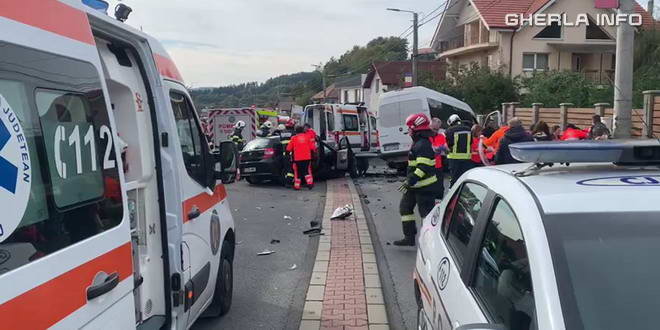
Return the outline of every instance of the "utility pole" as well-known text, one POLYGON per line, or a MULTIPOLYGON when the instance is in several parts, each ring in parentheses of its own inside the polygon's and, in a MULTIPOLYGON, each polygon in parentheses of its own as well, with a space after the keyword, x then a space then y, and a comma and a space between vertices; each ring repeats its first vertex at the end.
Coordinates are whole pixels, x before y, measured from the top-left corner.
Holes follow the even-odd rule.
POLYGON ((413 21, 413 39, 412 62, 412 85, 413 87, 417 86, 418 78, 418 70, 417 66, 418 48, 418 13, 414 12, 413 15, 414 16, 413 21))
POLYGON ((400 12, 404 12, 413 14, 413 46, 411 58, 412 72, 412 87, 417 86, 418 71, 417 68, 418 46, 418 30, 419 28, 418 13, 409 10, 405 10, 393 8, 387 8, 388 11, 400 12))
POLYGON ((322 104, 326 103, 327 95, 326 79, 325 75, 323 71, 323 64, 321 63, 319 64, 312 64, 312 66, 316 67, 317 71, 321 74, 322 79, 323 97, 322 104))
MULTIPOLYGON (((614 137, 619 139, 624 138, 630 138, 632 125, 631 119, 632 115, 632 98, 633 68, 633 54, 635 31, 631 25, 624 21, 617 28, 616 53, 615 82, 614 99, 614 137)), ((629 15, 634 13, 634 0, 621 0, 618 13, 624 15, 629 15)))

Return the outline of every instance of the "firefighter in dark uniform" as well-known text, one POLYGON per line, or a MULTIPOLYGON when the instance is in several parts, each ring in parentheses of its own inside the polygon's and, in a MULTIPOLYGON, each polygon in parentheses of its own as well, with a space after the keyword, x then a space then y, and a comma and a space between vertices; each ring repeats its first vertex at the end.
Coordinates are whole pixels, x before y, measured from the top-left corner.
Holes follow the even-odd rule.
POLYGON ((473 140, 472 135, 471 125, 465 125, 457 114, 452 114, 448 120, 449 128, 445 131, 448 149, 448 155, 447 155, 451 177, 450 186, 453 186, 458 179, 466 172, 474 167, 472 160, 472 144, 473 140))
POLYGON ((283 169, 286 171, 284 181, 285 186, 289 187, 293 185, 294 181, 294 175, 292 166, 293 162, 291 158, 287 154, 286 150, 289 143, 295 132, 294 131, 296 123, 294 119, 289 119, 284 126, 286 126, 284 130, 280 132, 279 136, 284 150, 283 169))
POLYGON ((229 139, 237 145, 237 150, 242 150, 245 143, 245 141, 242 135, 242 130, 246 127, 246 123, 243 121, 239 121, 234 125, 234 129, 233 133, 229 136, 229 139))
POLYGON ((436 175, 437 171, 435 166, 436 158, 431 139, 436 134, 431 131, 429 118, 425 114, 421 114, 410 115, 406 121, 408 128, 408 132, 413 140, 413 144, 409 153, 408 171, 407 180, 399 189, 403 194, 400 204, 400 212, 404 238, 392 243, 397 246, 414 246, 417 232, 416 221, 414 210, 416 204, 422 218, 426 217, 432 210, 435 205, 435 199, 438 193, 438 179, 436 175))

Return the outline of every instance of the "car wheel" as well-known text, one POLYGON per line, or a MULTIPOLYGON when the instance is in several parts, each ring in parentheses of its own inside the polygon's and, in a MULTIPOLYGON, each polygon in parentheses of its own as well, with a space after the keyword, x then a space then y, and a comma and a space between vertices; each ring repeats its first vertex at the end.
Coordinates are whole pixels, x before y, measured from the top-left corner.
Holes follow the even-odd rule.
POLYGON ((212 302, 204 313, 204 316, 213 317, 217 317, 222 316, 228 313, 231 307, 233 294, 233 263, 230 252, 232 247, 226 240, 222 247, 220 261, 214 294, 212 302))
POLYGON ((260 184, 262 181, 261 179, 254 177, 247 177, 245 178, 248 183, 252 185, 260 184))

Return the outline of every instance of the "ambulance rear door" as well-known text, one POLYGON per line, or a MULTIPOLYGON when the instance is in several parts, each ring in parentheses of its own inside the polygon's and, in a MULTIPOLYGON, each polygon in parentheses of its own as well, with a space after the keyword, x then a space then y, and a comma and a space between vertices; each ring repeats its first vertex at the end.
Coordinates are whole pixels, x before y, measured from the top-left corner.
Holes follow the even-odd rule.
POLYGON ((360 124, 359 115, 357 109, 352 107, 350 108, 342 107, 339 111, 341 118, 342 130, 341 135, 346 136, 350 144, 354 151, 361 150, 363 145, 362 138, 362 134, 360 130, 360 124))
POLYGON ((4 329, 55 329, 106 328, 127 329, 135 327, 132 266, 129 222, 124 204, 125 194, 121 159, 115 151, 117 136, 98 54, 87 16, 80 3, 51 0, 2 0, 0 13, 0 199, 0 317, 4 329))

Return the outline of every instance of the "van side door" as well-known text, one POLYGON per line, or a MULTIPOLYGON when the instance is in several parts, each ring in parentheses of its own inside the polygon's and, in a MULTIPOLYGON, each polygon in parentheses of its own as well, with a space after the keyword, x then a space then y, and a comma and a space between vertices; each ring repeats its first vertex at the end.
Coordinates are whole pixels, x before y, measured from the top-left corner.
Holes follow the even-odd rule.
MULTIPOLYGON (((67 13, 85 20, 68 22, 88 30, 91 44, 86 44, 10 20, 0 19, 0 31, 13 31, 1 35, 0 88, 0 248, 0 315, 3 328, 97 329, 109 325, 123 329, 135 327, 132 262, 129 224, 120 151, 116 152, 117 140, 114 121, 102 76, 100 61, 88 25, 87 16, 75 8, 57 1, 49 7, 49 14, 67 13), (77 49, 75 56, 63 51, 69 47, 77 49), (48 51, 37 50, 48 46, 48 51)), ((20 1, 8 0, 8 7, 29 9, 20 1)), ((11 11, 0 11, 0 16, 16 14, 11 11)))
POLYGON ((221 237, 211 237, 221 235, 219 230, 211 230, 211 221, 219 221, 222 204, 227 196, 223 185, 215 185, 214 167, 215 163, 209 151, 209 146, 188 93, 182 85, 168 81, 166 84, 169 89, 170 103, 176 131, 172 133, 170 150, 175 151, 171 155, 176 161, 178 169, 173 178, 178 181, 182 198, 182 253, 184 273, 182 284, 184 291, 184 310, 188 315, 188 325, 193 322, 210 302, 215 285, 219 262, 219 251, 211 247, 221 241, 221 237))

